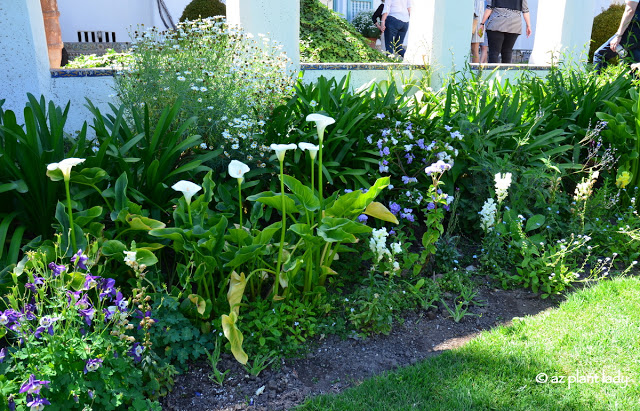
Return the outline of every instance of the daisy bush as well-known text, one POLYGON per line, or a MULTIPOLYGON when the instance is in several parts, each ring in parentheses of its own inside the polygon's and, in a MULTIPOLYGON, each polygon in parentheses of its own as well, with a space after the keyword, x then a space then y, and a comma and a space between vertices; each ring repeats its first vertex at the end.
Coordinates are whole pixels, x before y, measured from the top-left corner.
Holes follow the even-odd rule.
POLYGON ((122 70, 116 77, 116 90, 121 101, 128 105, 146 105, 150 112, 158 117, 164 107, 172 105, 178 100, 182 100, 181 119, 197 116, 196 133, 202 135, 205 142, 201 147, 209 149, 223 149, 228 157, 246 160, 249 155, 258 160, 263 152, 261 142, 261 130, 273 109, 293 92, 294 80, 290 70, 291 62, 282 50, 282 46, 262 35, 255 36, 240 29, 228 26, 223 18, 181 22, 175 31, 165 32, 152 28, 148 30, 141 29, 133 33, 133 62, 122 70))
MULTIPOLYGON (((29 258, 12 272, 13 284, 0 312, 0 380, 0 408, 40 410, 44 408, 63 409, 120 409, 124 407, 141 410, 160 409, 159 404, 149 398, 156 398, 161 390, 156 381, 149 381, 146 370, 150 365, 150 345, 147 331, 154 322, 147 311, 143 288, 134 288, 133 299, 116 287, 115 279, 95 274, 100 267, 94 263, 97 255, 79 250, 71 258, 55 257, 64 254, 57 244, 26 253, 29 258)), ((132 262, 126 263, 136 270, 139 286, 144 269, 136 265, 134 256, 132 262)), ((175 374, 168 368, 162 371, 170 375, 175 374)))

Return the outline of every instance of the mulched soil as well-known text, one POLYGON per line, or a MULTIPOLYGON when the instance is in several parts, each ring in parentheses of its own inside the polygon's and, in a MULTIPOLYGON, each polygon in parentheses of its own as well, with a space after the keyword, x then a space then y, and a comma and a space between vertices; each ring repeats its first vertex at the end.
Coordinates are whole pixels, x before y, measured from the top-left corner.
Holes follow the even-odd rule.
POLYGON ((477 300, 486 302, 483 306, 474 306, 469 311, 477 315, 465 317, 460 323, 455 323, 441 306, 437 311, 407 313, 402 324, 395 324, 390 336, 379 335, 364 339, 357 337, 343 339, 334 335, 315 342, 312 351, 304 358, 283 360, 278 370, 266 369, 258 377, 250 376, 231 356, 223 357, 218 367, 222 370, 231 369, 223 387, 218 386, 209 379, 210 367, 205 363, 192 364, 187 372, 177 377, 173 391, 163 401, 163 410, 280 410, 293 408, 311 396, 327 393, 337 393, 345 389, 359 384, 362 380, 387 371, 410 365, 450 349, 462 346, 481 332, 501 324, 508 324, 513 318, 537 314, 556 306, 558 302, 549 299, 541 300, 538 295, 524 290, 501 290, 485 286, 480 288, 477 300))

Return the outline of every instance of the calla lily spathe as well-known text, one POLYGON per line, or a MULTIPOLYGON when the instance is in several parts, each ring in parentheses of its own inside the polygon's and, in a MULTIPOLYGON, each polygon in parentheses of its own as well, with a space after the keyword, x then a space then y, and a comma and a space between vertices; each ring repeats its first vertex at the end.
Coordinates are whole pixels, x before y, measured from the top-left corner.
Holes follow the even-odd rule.
POLYGON ((58 169, 60 169, 63 175, 65 181, 69 181, 70 177, 71 168, 76 165, 80 164, 85 161, 85 159, 79 158, 68 158, 56 163, 52 163, 47 165, 47 170, 52 171, 58 169))
POLYGON ((311 159, 314 160, 319 149, 319 147, 320 146, 309 143, 303 142, 298 144, 298 146, 301 150, 306 151, 308 150, 310 154, 311 159))
POLYGON ((174 190, 182 192, 188 205, 190 203, 191 199, 197 192, 201 190, 200 186, 192 182, 184 180, 182 180, 171 186, 174 190))
POLYGON ((236 160, 232 160, 228 166, 228 173, 230 177, 238 179, 240 184, 244 179, 244 174, 250 171, 250 167, 242 162, 236 160))
POLYGON ((284 158, 285 155, 287 150, 294 150, 298 147, 297 146, 296 144, 272 144, 271 143, 270 148, 276 152, 277 157, 280 162, 283 162, 284 158))
POLYGON ((314 114, 310 114, 306 117, 306 121, 312 121, 316 123, 317 131, 320 142, 322 145, 325 130, 327 126, 335 123, 335 121, 332 117, 326 116, 322 114, 316 113, 312 113, 314 114))

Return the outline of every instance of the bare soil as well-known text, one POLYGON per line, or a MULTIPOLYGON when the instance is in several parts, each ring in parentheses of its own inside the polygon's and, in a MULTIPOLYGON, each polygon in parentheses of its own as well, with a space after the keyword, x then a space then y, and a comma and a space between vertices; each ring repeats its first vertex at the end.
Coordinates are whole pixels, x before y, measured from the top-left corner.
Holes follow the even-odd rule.
POLYGON ((538 295, 524 290, 508 291, 485 287, 479 289, 478 301, 484 301, 484 305, 471 307, 470 311, 475 316, 468 316, 458 323, 454 322, 442 306, 437 310, 408 313, 399 324, 395 324, 390 335, 378 335, 364 339, 357 337, 344 339, 334 336, 315 342, 312 351, 304 358, 283 360, 278 370, 266 369, 257 377, 251 376, 231 357, 223 357, 219 366, 220 370, 231 369, 223 387, 218 386, 209 379, 210 367, 205 362, 192 364, 187 372, 177 377, 174 389, 163 401, 163 410, 286 410, 302 403, 309 397, 326 393, 337 393, 347 388, 357 385, 363 380, 386 371, 410 365, 445 351, 462 346, 483 331, 501 324, 509 324, 513 318, 537 314, 557 305, 557 301, 540 299, 538 295))

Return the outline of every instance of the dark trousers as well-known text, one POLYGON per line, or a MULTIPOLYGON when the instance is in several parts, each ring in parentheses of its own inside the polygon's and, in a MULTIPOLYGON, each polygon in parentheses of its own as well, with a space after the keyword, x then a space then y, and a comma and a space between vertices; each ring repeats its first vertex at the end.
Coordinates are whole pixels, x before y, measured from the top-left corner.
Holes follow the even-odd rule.
POLYGON ((509 33, 487 30, 486 33, 488 37, 489 50, 488 57, 488 63, 499 63, 499 57, 500 53, 502 57, 502 63, 511 63, 512 61, 513 48, 517 39, 520 34, 509 33))
POLYGON ((405 22, 388 15, 385 24, 386 28, 384 33, 385 41, 385 46, 387 53, 397 54, 404 57, 405 51, 402 45, 408 30, 409 22, 405 22))
MULTIPOLYGON (((607 61, 619 55, 610 48, 610 44, 616 36, 614 34, 608 41, 598 48, 594 54, 593 60, 595 71, 600 72, 607 65, 607 61)), ((627 45, 625 48, 626 55, 623 59, 626 63, 640 62, 640 48, 631 48, 627 45)))

